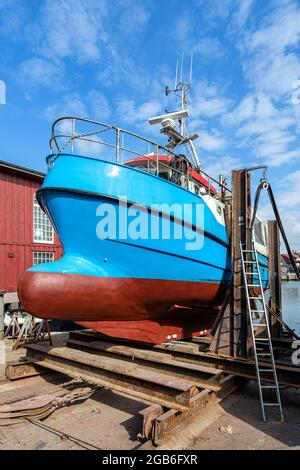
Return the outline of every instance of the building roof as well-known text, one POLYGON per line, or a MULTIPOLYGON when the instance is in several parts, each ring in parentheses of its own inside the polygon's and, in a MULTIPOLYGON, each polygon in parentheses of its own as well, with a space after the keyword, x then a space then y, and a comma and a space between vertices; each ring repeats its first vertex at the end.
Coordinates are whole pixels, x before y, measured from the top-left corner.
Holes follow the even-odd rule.
POLYGON ((21 166, 8 162, 0 160, 0 171, 25 178, 32 179, 39 181, 43 181, 45 177, 45 173, 25 167, 21 166))
MULTIPOLYGON (((280 255, 282 256, 282 257, 286 263, 287 264, 291 264, 291 261, 289 255, 286 253, 280 255)), ((292 253, 295 261, 296 262, 298 263, 300 261, 300 257, 299 253, 295 252, 292 253)))

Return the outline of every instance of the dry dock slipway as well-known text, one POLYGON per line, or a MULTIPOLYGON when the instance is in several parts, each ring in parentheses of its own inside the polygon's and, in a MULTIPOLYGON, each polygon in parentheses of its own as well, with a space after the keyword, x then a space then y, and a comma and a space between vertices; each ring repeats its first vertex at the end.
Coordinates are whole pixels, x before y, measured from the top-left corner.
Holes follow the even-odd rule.
MULTIPOLYGON (((287 242, 271 189, 266 179, 261 180, 252 211, 250 193, 251 169, 232 171, 232 203, 227 212, 227 226, 231 234, 233 273, 233 282, 224 304, 210 332, 186 341, 175 341, 154 345, 109 338, 87 329, 54 336, 52 345, 45 341, 25 345, 27 355, 19 361, 7 364, 6 373, 7 380, 0 385, 4 391, 16 385, 16 390, 21 391, 23 382, 40 375, 55 371, 76 380, 81 379, 94 389, 99 387, 119 393, 140 402, 141 425, 138 433, 141 443, 138 448, 145 449, 154 446, 164 448, 186 448, 197 438, 202 420, 207 421, 207 410, 212 413, 216 405, 248 379, 256 380, 258 387, 257 407, 261 406, 263 421, 281 421, 285 419, 280 390, 282 386, 300 388, 300 369, 295 342, 299 338, 282 320, 281 290, 280 277, 279 232, 287 242), (248 276, 252 278, 257 266, 257 255, 251 239, 252 221, 258 205, 259 194, 262 189, 268 190, 276 219, 268 222, 269 242, 269 263, 270 299, 267 304, 261 282, 254 290, 248 276)), ((24 406, 24 401, 30 394, 27 389, 27 397, 22 396, 9 405, 0 405, 0 424, 6 424, 8 428, 24 418, 47 430, 47 421, 41 420, 53 412, 57 405, 57 396, 30 400, 24 406)), ((65 404, 86 398, 85 390, 64 398, 65 404)), ((98 448, 85 441, 95 441, 87 429, 81 445, 86 448, 98 448)), ((74 436, 76 427, 73 432, 61 432, 61 436, 80 445, 74 436)), ((55 431, 48 426, 49 433, 55 431)))

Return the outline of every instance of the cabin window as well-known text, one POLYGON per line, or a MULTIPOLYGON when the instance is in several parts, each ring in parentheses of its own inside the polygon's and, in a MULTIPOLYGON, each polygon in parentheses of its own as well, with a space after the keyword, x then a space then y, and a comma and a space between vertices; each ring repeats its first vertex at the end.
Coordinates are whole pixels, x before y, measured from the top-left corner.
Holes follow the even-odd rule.
POLYGON ((263 229, 263 225, 261 221, 257 219, 255 219, 254 227, 255 235, 256 242, 257 242, 262 245, 265 245, 263 229))
POLYGON ((160 178, 167 180, 169 180, 169 173, 166 171, 160 171, 159 174, 160 178))
POLYGON ((39 243, 47 243, 54 244, 54 231, 49 219, 37 202, 36 195, 34 195, 33 206, 33 238, 34 242, 39 243))
POLYGON ((54 252, 33 252, 33 264, 34 266, 42 263, 45 263, 54 261, 54 252))
POLYGON ((194 193, 197 195, 201 194, 200 193, 200 187, 196 184, 194 184, 194 193))
POLYGON ((152 164, 147 165, 147 163, 142 165, 140 164, 134 165, 130 165, 130 167, 138 170, 143 171, 147 173, 154 174, 156 174, 157 170, 156 166, 155 166, 152 164))

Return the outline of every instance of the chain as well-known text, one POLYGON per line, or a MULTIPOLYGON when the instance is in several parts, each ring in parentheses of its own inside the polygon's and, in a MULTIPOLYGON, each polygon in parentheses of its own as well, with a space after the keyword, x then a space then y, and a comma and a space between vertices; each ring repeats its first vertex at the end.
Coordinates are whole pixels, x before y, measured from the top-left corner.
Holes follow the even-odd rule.
POLYGON ((81 138, 100 134, 112 129, 113 127, 114 126, 109 126, 109 127, 102 129, 101 130, 83 134, 79 134, 68 138, 64 145, 63 145, 59 151, 60 154, 70 143, 71 143, 73 139, 81 139, 81 138))

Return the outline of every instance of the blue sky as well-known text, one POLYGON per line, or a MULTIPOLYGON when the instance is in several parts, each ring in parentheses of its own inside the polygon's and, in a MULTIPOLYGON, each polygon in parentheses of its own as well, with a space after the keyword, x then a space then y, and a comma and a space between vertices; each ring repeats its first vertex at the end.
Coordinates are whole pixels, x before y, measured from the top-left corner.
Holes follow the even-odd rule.
MULTIPOLYGON (((300 2, 293 0, 167 0, 0 0, 0 79, 6 83, 6 105, 0 104, 0 159, 46 171, 44 159, 47 153, 51 122, 60 115, 71 114, 81 115, 116 124, 153 138, 155 130, 147 124, 148 117, 164 111, 165 101, 163 95, 164 84, 173 84, 177 58, 184 52, 186 58, 192 50, 194 54, 193 88, 189 98, 190 117, 189 128, 198 132, 200 136, 197 143, 203 169, 214 175, 221 173, 230 174, 231 168, 267 163, 271 180, 293 245, 300 248, 299 186, 300 172, 300 2)), ((262 211, 269 216, 266 205, 262 211)))

